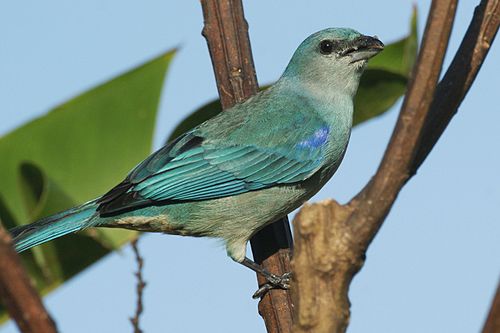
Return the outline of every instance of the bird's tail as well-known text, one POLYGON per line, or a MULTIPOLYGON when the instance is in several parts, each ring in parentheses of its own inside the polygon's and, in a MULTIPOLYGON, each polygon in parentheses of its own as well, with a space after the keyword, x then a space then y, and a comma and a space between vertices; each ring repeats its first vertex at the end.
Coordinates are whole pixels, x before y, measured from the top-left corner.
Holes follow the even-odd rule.
POLYGON ((84 204, 45 218, 31 224, 26 225, 14 228, 10 230, 14 242, 15 248, 18 252, 21 252, 38 245, 70 233, 78 231, 91 225, 92 220, 96 215, 96 200, 84 204))

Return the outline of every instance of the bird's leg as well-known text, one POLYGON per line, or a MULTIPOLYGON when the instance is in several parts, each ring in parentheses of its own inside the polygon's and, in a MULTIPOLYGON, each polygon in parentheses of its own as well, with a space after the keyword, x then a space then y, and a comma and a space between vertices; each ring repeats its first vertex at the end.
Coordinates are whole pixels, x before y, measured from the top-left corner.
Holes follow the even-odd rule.
POLYGON ((252 297, 255 299, 264 296, 269 290, 278 288, 281 289, 289 289, 289 285, 291 276, 291 272, 287 272, 281 276, 276 275, 271 273, 253 261, 245 257, 241 264, 247 267, 260 274, 266 278, 267 282, 263 285, 256 291, 252 297))

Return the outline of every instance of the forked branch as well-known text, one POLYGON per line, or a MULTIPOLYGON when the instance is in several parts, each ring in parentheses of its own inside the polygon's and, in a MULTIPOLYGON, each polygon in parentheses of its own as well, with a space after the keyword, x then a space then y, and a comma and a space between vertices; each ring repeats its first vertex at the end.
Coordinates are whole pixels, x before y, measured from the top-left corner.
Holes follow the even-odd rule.
POLYGON ((294 332, 345 332, 349 319, 349 307, 348 290, 353 277, 362 267, 367 249, 385 219, 402 187, 414 174, 434 146, 464 98, 485 58, 498 30, 500 18, 499 0, 483 0, 476 9, 473 18, 453 61, 439 85, 437 83, 453 22, 457 0, 433 0, 417 63, 394 131, 381 163, 375 175, 359 194, 346 205, 340 205, 332 200, 303 207, 294 221, 296 246, 293 263, 295 283, 292 287, 296 312, 294 332))

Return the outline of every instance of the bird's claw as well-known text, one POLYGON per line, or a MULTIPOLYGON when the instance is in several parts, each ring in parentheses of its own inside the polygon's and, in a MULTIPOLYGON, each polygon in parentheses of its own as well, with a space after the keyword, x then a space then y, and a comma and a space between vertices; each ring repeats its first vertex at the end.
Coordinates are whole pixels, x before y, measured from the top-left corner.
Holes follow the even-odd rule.
POLYGON ((290 288, 290 283, 292 272, 288 272, 280 276, 273 274, 266 276, 268 282, 263 285, 251 296, 255 299, 263 297, 267 292, 273 289, 282 289, 286 290, 290 288))

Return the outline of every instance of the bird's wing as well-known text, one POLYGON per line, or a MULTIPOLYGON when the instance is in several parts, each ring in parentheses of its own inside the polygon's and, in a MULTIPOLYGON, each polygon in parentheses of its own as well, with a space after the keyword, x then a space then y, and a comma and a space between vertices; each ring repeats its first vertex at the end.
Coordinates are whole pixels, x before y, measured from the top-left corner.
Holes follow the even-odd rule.
POLYGON ((125 180, 99 199, 99 210, 101 214, 112 214, 160 202, 178 202, 214 199, 243 193, 282 184, 288 184, 305 180, 317 171, 322 165, 328 133, 328 128, 319 122, 315 122, 316 126, 303 128, 299 131, 290 131, 290 125, 283 119, 281 128, 273 131, 273 135, 280 134, 278 142, 264 142, 254 133, 244 140, 245 133, 237 133, 248 130, 248 126, 236 126, 232 132, 221 135, 215 135, 202 126, 183 135, 173 142, 153 154, 136 167, 125 180), (227 139, 232 136, 232 140, 227 139))

